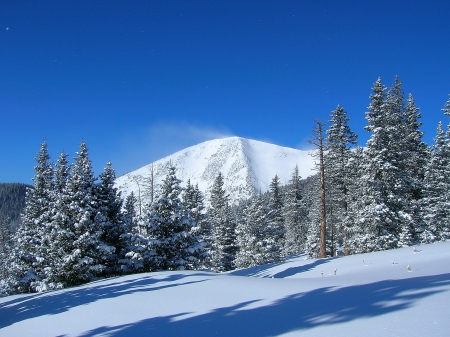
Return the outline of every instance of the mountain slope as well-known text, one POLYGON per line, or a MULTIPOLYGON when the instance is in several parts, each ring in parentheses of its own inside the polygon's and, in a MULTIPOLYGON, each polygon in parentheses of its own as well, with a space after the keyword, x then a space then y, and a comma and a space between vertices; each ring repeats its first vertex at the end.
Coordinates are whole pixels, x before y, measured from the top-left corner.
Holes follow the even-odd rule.
POLYGON ((305 260, 303 255, 295 256, 281 264, 267 265, 220 274, 197 271, 155 272, 114 278, 90 283, 82 286, 46 293, 11 296, 0 299, 0 336, 106 336, 113 337, 137 336, 303 336, 406 336, 448 336, 450 325, 448 310, 450 299, 450 241, 416 247, 417 251, 410 247, 387 251, 318 260, 305 260))
MULTIPOLYGON (((189 178, 193 185, 198 184, 200 190, 208 195, 208 191, 219 172, 224 176, 225 188, 232 202, 245 198, 258 191, 266 192, 272 179, 277 173, 282 184, 288 183, 294 168, 298 164, 299 171, 303 178, 312 175, 313 160, 307 151, 303 151, 239 137, 231 137, 208 141, 188 148, 161 159, 153 163, 155 182, 160 183, 165 176, 170 162, 176 167, 177 177, 185 184, 189 178)), ((151 163, 116 179, 116 185, 125 197, 132 191, 138 194, 138 185, 142 185, 142 179, 150 175, 151 163)))

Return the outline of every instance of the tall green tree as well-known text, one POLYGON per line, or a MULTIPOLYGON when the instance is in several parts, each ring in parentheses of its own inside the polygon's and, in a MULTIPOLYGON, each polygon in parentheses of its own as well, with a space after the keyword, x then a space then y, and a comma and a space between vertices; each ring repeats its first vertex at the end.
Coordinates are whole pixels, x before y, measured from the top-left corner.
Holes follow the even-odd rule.
POLYGON ((234 269, 234 260, 237 249, 236 244, 236 224, 232 216, 231 209, 229 203, 228 196, 225 191, 223 178, 220 172, 215 180, 211 189, 210 206, 207 212, 211 226, 212 241, 211 244, 211 254, 209 259, 208 266, 214 271, 219 272, 228 271, 234 269))
MULTIPOLYGON (((349 197, 349 186, 354 178, 350 169, 349 163, 353 156, 352 149, 357 143, 357 136, 350 128, 348 124, 349 120, 347 113, 339 104, 336 109, 331 112, 330 126, 326 132, 327 136, 326 143, 325 165, 326 185, 327 203, 329 210, 328 222, 331 227, 329 232, 334 234, 330 241, 334 242, 335 237, 344 247, 344 251, 348 256, 349 225, 346 221, 348 211, 349 197)), ((334 255, 332 246, 331 254, 334 255)))

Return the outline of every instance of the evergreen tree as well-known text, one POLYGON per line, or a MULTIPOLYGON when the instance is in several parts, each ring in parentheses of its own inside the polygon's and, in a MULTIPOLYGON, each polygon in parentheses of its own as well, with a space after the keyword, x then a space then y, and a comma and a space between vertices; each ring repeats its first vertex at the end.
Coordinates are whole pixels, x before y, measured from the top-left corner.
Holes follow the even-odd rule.
POLYGON ((125 231, 124 220, 124 216, 122 212, 122 200, 118 191, 114 184, 116 178, 114 169, 112 167, 111 162, 108 162, 102 174, 100 174, 100 184, 96 185, 94 191, 96 199, 96 213, 94 221, 101 231, 101 235, 100 239, 102 243, 111 248, 109 257, 106 262, 109 274, 114 274, 118 272, 117 267, 117 261, 123 258, 124 249, 125 244, 121 238, 125 231))
POLYGON ((211 255, 208 264, 213 271, 220 272, 226 271, 234 269, 234 261, 237 248, 235 242, 236 238, 235 229, 236 225, 232 218, 231 211, 228 200, 228 197, 225 192, 223 178, 220 172, 215 180, 211 190, 210 206, 208 211, 209 221, 211 225, 212 236, 211 255))
POLYGON ((189 212, 195 224, 191 230, 192 234, 196 236, 203 245, 205 250, 204 255, 202 258, 202 263, 206 263, 206 259, 210 256, 211 240, 211 227, 205 212, 204 199, 203 193, 199 190, 198 185, 194 186, 191 183, 189 178, 183 192, 182 197, 182 205, 185 210, 189 212))
POLYGON ((448 206, 450 202, 450 138, 446 137, 443 129, 442 122, 439 122, 434 145, 431 154, 431 158, 427 167, 424 180, 425 196, 422 201, 423 211, 423 216, 425 224, 424 228, 420 236, 421 242, 426 243, 450 239, 450 211, 448 206))
POLYGON ((66 259, 73 249, 72 244, 76 237, 71 228, 71 220, 69 217, 69 207, 70 201, 67 194, 67 185, 70 174, 70 168, 67 156, 63 151, 59 157, 55 168, 54 187, 51 194, 53 202, 50 210, 51 220, 47 228, 48 241, 51 243, 47 255, 47 265, 45 269, 45 277, 37 284, 40 291, 52 289, 58 289, 67 286, 66 279, 66 259))
POLYGON ((261 194, 252 199, 252 201, 250 205, 244 209, 244 217, 238 224, 236 228, 238 251, 234 262, 237 268, 245 268, 260 265, 267 263, 273 262, 273 257, 271 253, 272 247, 275 243, 265 232, 268 225, 267 213, 264 208, 261 194))
POLYGON ((283 255, 285 256, 302 252, 305 247, 307 228, 307 210, 303 200, 301 184, 301 178, 298 170, 298 166, 296 166, 288 185, 282 210, 284 220, 285 234, 285 242, 283 250, 283 255))
MULTIPOLYGON (((411 95, 407 107, 403 104, 404 97, 401 87, 401 82, 396 78, 395 85, 385 94, 385 89, 379 78, 373 87, 374 94, 370 96, 371 102, 366 118, 370 124, 365 129, 372 133, 367 143, 365 154, 366 165, 365 169, 366 189, 364 196, 364 206, 360 213, 360 219, 364 219, 362 227, 370 238, 371 245, 366 249, 371 250, 378 250, 389 249, 412 244, 415 238, 415 232, 418 227, 417 210, 414 199, 418 189, 414 189, 419 181, 412 172, 409 157, 420 156, 422 152, 421 137, 417 120, 419 116, 415 107, 411 95)), ((418 168, 419 173, 422 168, 418 168)))
POLYGON ((67 216, 70 221, 69 227, 74 236, 71 249, 67 257, 63 268, 64 274, 64 283, 70 286, 87 282, 103 275, 107 272, 107 264, 111 255, 114 251, 114 247, 106 244, 102 241, 103 229, 100 223, 96 221, 97 207, 95 179, 85 142, 81 142, 80 148, 72 168, 70 176, 67 182, 66 192, 68 205, 67 212, 67 216))
POLYGON ((137 199, 135 196, 133 191, 126 197, 125 201, 124 210, 124 214, 126 227, 126 231, 130 231, 132 227, 133 229, 134 223, 134 219, 136 218, 137 214, 136 209, 137 199))
MULTIPOLYGON (((333 233, 333 226, 337 233, 332 240, 344 245, 344 250, 348 255, 348 239, 349 241, 348 224, 344 221, 347 217, 349 199, 349 186, 354 178, 350 169, 349 163, 352 157, 352 152, 351 148, 356 145, 357 135, 352 131, 348 125, 349 119, 346 112, 339 104, 336 109, 331 112, 330 127, 326 132, 327 136, 326 146, 325 164, 327 204, 329 208, 329 223, 331 227, 329 232, 333 233)), ((330 253, 333 255, 333 245, 330 253)))
POLYGON ((161 193, 156 200, 151 206, 151 215, 149 221, 149 236, 152 240, 151 247, 155 252, 153 262, 155 269, 162 270, 181 270, 185 269, 190 270, 197 269, 203 254, 203 246, 198 240, 196 236, 192 234, 192 228, 195 224, 189 212, 183 209, 181 205, 180 196, 181 191, 180 182, 176 177, 175 172, 175 168, 171 166, 167 175, 161 186, 161 193))
POLYGON ((283 199, 281 193, 280 183, 279 179, 276 174, 269 187, 269 199, 267 213, 267 226, 266 230, 267 238, 273 241, 273 244, 271 244, 273 257, 271 259, 272 262, 279 261, 282 259, 284 249, 285 241, 285 233, 283 213, 283 199))
POLYGON ((45 236, 46 228, 48 226, 51 201, 51 192, 53 188, 53 167, 50 158, 46 141, 44 141, 36 158, 37 166, 34 167, 36 173, 33 179, 34 187, 27 190, 26 201, 26 206, 22 215, 22 223, 14 238, 15 246, 9 262, 9 273, 12 278, 12 282, 16 291, 25 292, 34 290, 33 282, 39 281, 42 279, 46 258, 48 251, 48 242, 45 236))

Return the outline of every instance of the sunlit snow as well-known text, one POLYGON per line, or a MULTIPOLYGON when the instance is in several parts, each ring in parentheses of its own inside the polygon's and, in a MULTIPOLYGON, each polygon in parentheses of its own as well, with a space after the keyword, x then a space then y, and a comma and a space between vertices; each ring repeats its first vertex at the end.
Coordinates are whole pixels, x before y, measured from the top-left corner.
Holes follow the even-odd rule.
POLYGON ((447 336, 450 329, 450 241, 434 244, 366 254, 316 260, 305 260, 303 255, 296 256, 281 264, 261 266, 222 274, 194 271, 148 273, 114 278, 60 291, 38 294, 13 296, 0 299, 0 336, 232 336, 447 336))

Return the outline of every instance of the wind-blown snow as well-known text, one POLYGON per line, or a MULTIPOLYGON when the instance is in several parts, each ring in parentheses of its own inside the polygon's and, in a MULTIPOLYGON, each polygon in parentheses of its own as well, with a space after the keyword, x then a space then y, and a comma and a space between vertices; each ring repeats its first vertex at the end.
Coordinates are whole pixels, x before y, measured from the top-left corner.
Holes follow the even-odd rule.
POLYGON ((448 336, 450 329, 450 241, 417 247, 417 253, 412 247, 353 256, 306 261, 301 254, 279 265, 267 265, 220 274, 194 271, 148 273, 115 278, 91 283, 83 286, 42 294, 12 296, 0 299, 0 336, 188 336, 417 336, 448 336))
MULTIPOLYGON (((185 149, 153 163, 155 183, 159 184, 166 175, 170 163, 175 166, 178 179, 182 180, 182 186, 190 179, 192 185, 198 184, 200 190, 207 195, 209 190, 220 171, 224 178, 224 186, 232 202, 247 198, 257 191, 266 192, 271 181, 277 174, 282 184, 286 184, 291 178, 294 168, 298 164, 300 175, 305 178, 313 174, 313 158, 305 151, 275 145, 258 141, 237 137, 232 137, 208 141, 185 149)), ((150 176, 151 163, 116 179, 116 185, 122 193, 124 197, 132 191, 138 196, 138 184, 142 184, 142 178, 150 176)))

